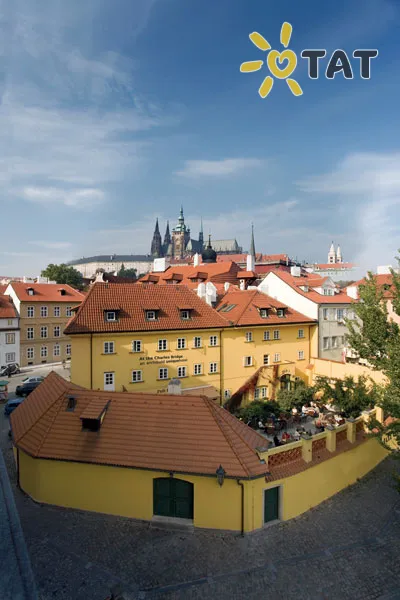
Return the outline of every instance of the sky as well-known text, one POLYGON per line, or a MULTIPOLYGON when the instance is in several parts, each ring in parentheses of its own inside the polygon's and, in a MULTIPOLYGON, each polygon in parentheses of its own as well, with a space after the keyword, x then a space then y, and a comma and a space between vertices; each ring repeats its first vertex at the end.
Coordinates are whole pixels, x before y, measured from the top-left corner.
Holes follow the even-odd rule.
POLYGON ((301 260, 325 262, 331 241, 340 244, 344 260, 356 263, 363 271, 392 263, 400 245, 400 147, 398 139, 400 78, 400 4, 389 0, 338 0, 334 3, 257 0, 55 0, 0 0, 0 188, 0 219, 1 225, 0 276, 37 275, 49 262, 58 263, 92 255, 114 253, 148 254, 157 216, 163 236, 167 218, 174 227, 182 203, 186 221, 196 239, 202 216, 205 234, 215 239, 235 238, 248 250, 253 222, 257 252, 286 253, 301 260), (289 46, 299 57, 293 76, 304 92, 295 98, 284 80, 275 79, 270 95, 261 99, 257 91, 269 71, 265 62, 258 72, 240 73, 241 62, 268 59, 248 38, 254 30, 262 34, 274 50, 282 51, 280 28, 285 20, 294 27, 289 46), (354 79, 345 79, 341 73, 329 81, 324 74, 333 50, 344 49, 352 61, 354 79), (325 49, 328 56, 320 61, 320 78, 310 80, 302 49, 325 49), (377 49, 380 55, 371 61, 371 79, 360 78, 360 61, 351 57, 354 49, 377 49))

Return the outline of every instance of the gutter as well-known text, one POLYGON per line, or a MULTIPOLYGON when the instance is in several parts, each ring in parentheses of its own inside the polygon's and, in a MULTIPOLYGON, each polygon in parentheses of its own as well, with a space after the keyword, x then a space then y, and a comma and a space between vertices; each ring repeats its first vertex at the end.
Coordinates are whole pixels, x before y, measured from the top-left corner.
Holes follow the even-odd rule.
POLYGON ((92 351, 92 345, 93 335, 91 332, 90 337, 90 389, 94 388, 93 387, 93 370, 92 351))
POLYGON ((241 536, 244 537, 244 483, 237 479, 236 481, 239 486, 241 486, 241 536))

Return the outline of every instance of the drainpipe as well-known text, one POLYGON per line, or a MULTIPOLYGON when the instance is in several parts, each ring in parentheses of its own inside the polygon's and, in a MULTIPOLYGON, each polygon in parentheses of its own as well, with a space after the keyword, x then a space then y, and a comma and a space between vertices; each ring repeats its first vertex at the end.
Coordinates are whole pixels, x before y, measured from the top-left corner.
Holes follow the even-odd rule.
POLYGON ((19 453, 19 449, 17 446, 17 486, 20 490, 21 489, 20 484, 20 468, 19 453))
POLYGON ((239 486, 241 486, 241 536, 244 537, 244 483, 237 479, 236 481, 239 486))
POLYGON ((220 363, 219 361, 220 367, 220 405, 222 406, 225 399, 223 382, 224 381, 223 376, 224 365, 223 356, 223 334, 224 330, 222 329, 221 328, 220 335, 220 363))
POLYGON ((90 337, 90 389, 94 388, 93 387, 93 378, 92 359, 92 341, 93 335, 91 332, 90 337))

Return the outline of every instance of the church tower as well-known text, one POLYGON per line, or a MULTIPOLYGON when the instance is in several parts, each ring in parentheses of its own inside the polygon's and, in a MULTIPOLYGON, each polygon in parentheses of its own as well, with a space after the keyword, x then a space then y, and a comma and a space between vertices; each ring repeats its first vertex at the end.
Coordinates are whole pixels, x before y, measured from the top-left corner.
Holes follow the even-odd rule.
POLYGON ((201 220, 201 226, 199 234, 199 242, 201 250, 204 248, 204 241, 203 226, 202 217, 201 220))
POLYGON ((337 263, 341 263, 343 262, 343 258, 341 252, 340 246, 338 244, 336 255, 336 261, 337 263))
POLYGON ((163 247, 163 254, 166 256, 170 255, 168 253, 170 249, 171 243, 171 238, 169 226, 169 221, 167 221, 166 231, 165 233, 163 247))
POLYGON ((256 254, 255 250, 254 233, 254 227, 252 223, 252 226, 251 241, 249 254, 247 255, 246 270, 249 271, 254 271, 255 267, 256 254))
POLYGON ((162 249, 162 241, 159 229, 158 219, 157 217, 155 229, 153 236, 151 247, 151 255, 155 258, 162 257, 163 254, 162 249))
POLYGON ((185 255, 186 247, 190 240, 190 229, 186 227, 184 220, 183 208, 181 205, 181 208, 177 226, 173 228, 172 233, 172 253, 174 258, 182 259, 185 255))
POLYGON ((336 255, 334 246, 333 241, 332 242, 328 255, 328 264, 335 264, 336 262, 336 255))

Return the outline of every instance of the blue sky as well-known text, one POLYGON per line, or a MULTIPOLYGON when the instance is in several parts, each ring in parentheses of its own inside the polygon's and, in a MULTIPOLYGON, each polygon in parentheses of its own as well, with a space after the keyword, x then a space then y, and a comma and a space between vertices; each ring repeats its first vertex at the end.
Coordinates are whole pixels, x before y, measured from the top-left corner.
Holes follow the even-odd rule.
MULTIPOLYGON (((235 237, 246 249, 249 245, 251 222, 255 224, 256 250, 268 253, 286 252, 301 259, 324 261, 332 240, 341 245, 344 259, 356 262, 364 269, 392 263, 400 243, 400 150, 398 141, 400 76, 399 5, 389 0, 342 0, 334 3, 254 0, 137 0, 1 0, 0 103, 0 165, 2 242, 0 261, 0 275, 35 275, 48 264, 100 253, 148 253, 157 215, 163 232, 167 218, 174 225, 182 202, 188 224, 196 235, 202 215, 205 231, 217 239, 235 237), (361 80, 358 61, 353 60, 354 79, 309 80, 305 61, 301 59, 293 76, 300 84, 305 94, 294 98, 284 81, 276 81, 270 96, 261 100, 257 91, 268 69, 246 74, 239 72, 241 62, 266 58, 249 40, 249 33, 259 31, 275 49, 280 50, 279 32, 284 20, 294 26, 290 47, 299 55, 304 48, 345 49, 350 56, 356 48, 377 48, 380 56, 372 61, 372 79, 361 80)), ((327 59, 321 62, 323 76, 327 59)))

